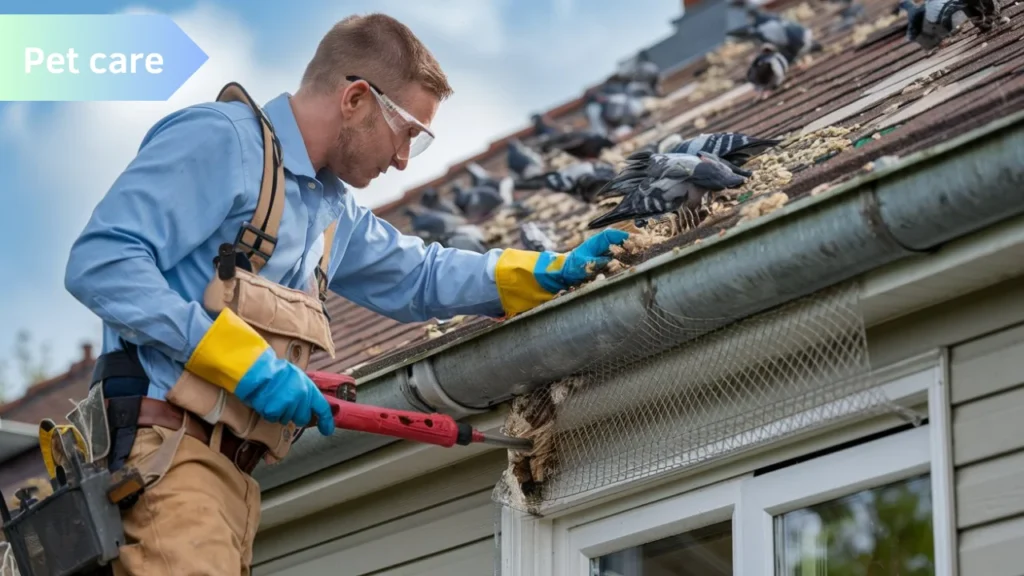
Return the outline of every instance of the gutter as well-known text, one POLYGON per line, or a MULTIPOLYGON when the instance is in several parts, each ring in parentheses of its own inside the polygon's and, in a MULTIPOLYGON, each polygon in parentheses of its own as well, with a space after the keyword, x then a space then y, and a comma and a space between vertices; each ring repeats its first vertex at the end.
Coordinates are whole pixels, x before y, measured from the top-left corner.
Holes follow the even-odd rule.
MULTIPOLYGON (((723 235, 655 257, 616 277, 593 283, 509 321, 368 376, 359 383, 359 401, 392 408, 444 412, 460 418, 480 412, 539 386, 568 376, 596 362, 613 360, 622 353, 623 338, 644 323, 651 304, 678 317, 699 319, 677 331, 678 339, 664 342, 661 350, 688 341, 716 327, 747 317, 912 256, 937 249, 945 243, 1024 213, 1024 110, 904 159, 894 166, 855 178, 816 197, 801 198, 768 215, 733 227, 723 235)), ((328 438, 305 433, 282 464, 258 467, 254 474, 264 492, 397 441, 387 437, 341 431, 328 438)))

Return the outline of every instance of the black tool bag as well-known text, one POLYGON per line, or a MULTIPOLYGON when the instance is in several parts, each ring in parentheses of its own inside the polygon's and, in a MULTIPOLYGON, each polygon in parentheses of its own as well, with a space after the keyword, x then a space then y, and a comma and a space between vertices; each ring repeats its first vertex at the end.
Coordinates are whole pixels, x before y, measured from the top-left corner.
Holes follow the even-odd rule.
POLYGON ((56 477, 51 482, 54 492, 42 500, 33 499, 24 489, 18 492, 20 507, 13 511, 9 510, 1 493, 0 500, 4 534, 15 558, 20 576, 84 576, 113 574, 109 563, 118 556, 119 548, 125 541, 118 502, 120 494, 133 491, 142 478, 112 475, 106 468, 83 462, 71 432, 61 432, 59 438, 64 447, 65 461, 56 467, 56 477))

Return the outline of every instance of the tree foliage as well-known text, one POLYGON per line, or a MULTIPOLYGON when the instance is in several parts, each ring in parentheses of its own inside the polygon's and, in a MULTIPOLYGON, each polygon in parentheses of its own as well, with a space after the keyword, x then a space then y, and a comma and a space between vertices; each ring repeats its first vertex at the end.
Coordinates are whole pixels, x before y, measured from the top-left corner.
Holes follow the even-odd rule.
POLYGON ((0 359, 0 403, 11 401, 17 389, 23 390, 49 377, 51 364, 50 353, 50 346, 46 343, 42 343, 36 346, 32 336, 28 330, 23 329, 18 331, 12 353, 13 361, 22 385, 18 386, 6 376, 12 361, 0 359))

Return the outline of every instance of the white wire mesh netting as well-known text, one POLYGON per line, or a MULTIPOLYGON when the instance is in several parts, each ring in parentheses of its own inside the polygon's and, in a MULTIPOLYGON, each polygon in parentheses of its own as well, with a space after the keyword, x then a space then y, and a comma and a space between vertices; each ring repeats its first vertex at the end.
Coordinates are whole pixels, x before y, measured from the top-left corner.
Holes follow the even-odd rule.
POLYGON ((811 429, 878 410, 897 409, 874 385, 867 348, 866 330, 859 309, 857 285, 849 284, 829 289, 756 316, 730 323, 722 318, 684 318, 653 308, 642 326, 623 339, 616 354, 572 376, 514 399, 505 432, 534 439, 534 449, 528 454, 509 452, 510 464, 493 492, 496 503, 537 515, 539 507, 613 484, 634 481, 698 465, 811 429), (665 350, 667 341, 679 343, 665 350))

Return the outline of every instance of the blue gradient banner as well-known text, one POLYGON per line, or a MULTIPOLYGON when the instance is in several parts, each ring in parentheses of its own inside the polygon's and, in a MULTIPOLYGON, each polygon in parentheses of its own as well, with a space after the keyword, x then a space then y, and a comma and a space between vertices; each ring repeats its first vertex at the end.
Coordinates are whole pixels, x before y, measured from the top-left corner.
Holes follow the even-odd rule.
POLYGON ((168 16, 152 14, 115 14, 111 15, 0 15, 0 101, 163 101, 171 97, 207 60, 208 56, 168 16))

